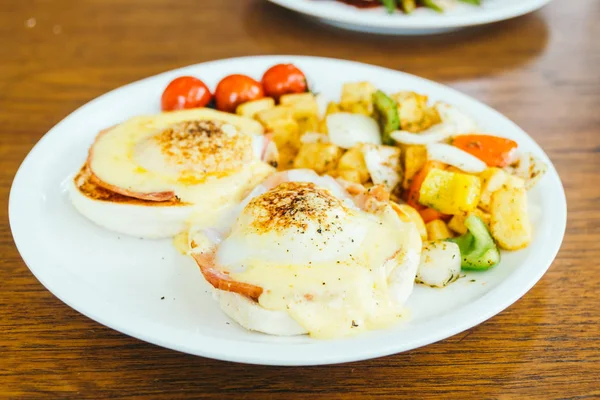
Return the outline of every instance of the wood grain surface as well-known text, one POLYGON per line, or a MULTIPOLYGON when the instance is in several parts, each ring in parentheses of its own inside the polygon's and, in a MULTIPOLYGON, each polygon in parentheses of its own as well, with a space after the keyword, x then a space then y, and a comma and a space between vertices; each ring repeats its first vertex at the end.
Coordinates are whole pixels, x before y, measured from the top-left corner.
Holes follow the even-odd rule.
POLYGON ((342 399, 361 398, 494 399, 523 398, 547 399, 600 397, 600 22, 599 0, 555 1, 540 11, 513 20, 438 36, 396 38, 351 33, 322 26, 261 0, 1 0, 0 5, 0 323, 0 398, 145 398, 342 399), (266 54, 300 54, 352 59, 401 70, 450 85, 494 107, 524 128, 546 150, 558 169, 567 192, 569 213, 567 232, 561 252, 543 279, 517 303, 483 324, 441 342, 401 354, 368 361, 321 367, 287 368, 252 366, 216 361, 170 351, 123 335, 84 317, 58 300, 34 278, 15 249, 9 228, 7 204, 11 181, 22 159, 46 131, 79 106, 113 88, 162 71, 204 61, 236 56, 266 54))

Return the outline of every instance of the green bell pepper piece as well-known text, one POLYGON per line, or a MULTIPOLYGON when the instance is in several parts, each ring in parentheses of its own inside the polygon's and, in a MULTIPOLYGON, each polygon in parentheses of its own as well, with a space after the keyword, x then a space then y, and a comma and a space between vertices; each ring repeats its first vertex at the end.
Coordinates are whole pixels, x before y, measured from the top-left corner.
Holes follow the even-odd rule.
POLYGON ((435 0, 422 0, 422 3, 424 6, 434 10, 434 11, 442 13, 444 10, 440 5, 439 6, 435 0))
POLYGON ((381 0, 382 3, 386 9, 388 13, 393 13, 396 8, 396 0, 381 0))
POLYGON ((481 0, 459 0, 465 3, 471 4, 474 5, 479 5, 477 6, 481 5, 481 0))
POLYGON ((383 92, 379 90, 373 94, 373 104, 378 118, 382 133, 382 144, 391 145, 395 143, 393 139, 390 137, 390 133, 400 128, 400 121, 397 103, 383 92))
POLYGON ((500 253, 495 243, 484 222, 478 217, 474 215, 470 215, 464 222, 468 232, 462 236, 447 240, 458 244, 462 258, 461 267, 464 269, 481 270, 486 270, 498 264, 500 260, 500 253))

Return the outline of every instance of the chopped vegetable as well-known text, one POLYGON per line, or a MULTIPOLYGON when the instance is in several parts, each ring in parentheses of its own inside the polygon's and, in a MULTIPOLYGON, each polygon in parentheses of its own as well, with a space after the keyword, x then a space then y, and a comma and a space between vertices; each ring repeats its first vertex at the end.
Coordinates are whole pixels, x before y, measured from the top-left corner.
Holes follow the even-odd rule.
POLYGON ((449 172, 436 168, 432 168, 428 173, 419 190, 419 202, 423 205, 433 208, 445 214, 457 214, 472 211, 476 208, 479 201, 481 186, 480 178, 476 176, 462 173, 453 172, 449 172))
POLYGON ((378 90, 375 86, 369 82, 356 82, 352 83, 343 84, 340 102, 341 111, 363 114, 369 116, 373 113, 373 94, 378 90))
POLYGON ((481 5, 481 0, 458 0, 460 1, 474 5, 481 5))
POLYGON ((373 104, 379 119, 382 135, 382 143, 390 145, 395 143, 390 136, 390 133, 400 128, 400 121, 396 102, 383 92, 378 90, 373 95, 373 104))
POLYGON ((525 182, 524 184, 526 189, 528 190, 535 186, 547 171, 548 167, 545 162, 531 153, 520 154, 514 166, 504 168, 510 173, 522 178, 525 182))
POLYGON ((417 283, 420 283, 435 287, 443 287, 454 281, 459 277, 461 269, 461 255, 459 246, 455 243, 444 241, 431 241, 424 243, 421 255, 420 262, 415 279, 417 283))
POLYGON ((418 210, 425 221, 428 222, 432 220, 441 218, 442 214, 435 210, 429 211, 425 214, 423 213, 426 209, 420 202, 420 190, 423 183, 428 174, 431 170, 436 168, 441 169, 445 168, 444 164, 434 161, 428 161, 418 173, 413 178, 410 186, 407 192, 407 196, 406 200, 408 204, 418 210))
POLYGON ((365 162, 373 183, 376 185, 382 184, 390 192, 399 184, 401 179, 400 174, 400 151, 399 147, 370 144, 363 144, 361 147, 365 162))
POLYGON ((484 162, 491 167, 502 167, 507 166, 510 162, 512 157, 512 153, 517 147, 517 143, 510 139, 487 135, 464 135, 454 138, 452 145, 466 152, 471 154, 484 162))
POLYGON ((482 190, 479 205, 480 208, 486 211, 490 211, 491 205, 491 199, 494 192, 504 187, 517 188, 524 187, 524 181, 517 177, 509 174, 498 168, 487 168, 484 172, 479 175, 482 180, 482 190))
POLYGON ((285 94, 281 96, 279 100, 281 105, 288 106, 292 108, 294 118, 318 118, 319 111, 315 95, 311 93, 300 93, 296 94, 285 94))
POLYGON ((500 260, 500 253, 484 222, 478 216, 471 214, 465 221, 468 232, 462 236, 448 240, 458 245, 460 249, 461 259, 461 266, 465 269, 486 270, 498 264, 500 260))
POLYGON ((436 1, 434 0, 422 0, 422 4, 427 7, 433 9, 434 11, 442 13, 444 10, 442 6, 436 1))
POLYGON ((390 136, 396 141, 403 144, 416 145, 424 145, 443 141, 453 136, 469 134, 478 130, 476 122, 470 117, 454 107, 444 103, 438 102, 434 106, 441 119, 440 123, 434 125, 427 129, 416 134, 408 131, 402 130, 391 132, 390 136))
POLYGON ((236 109, 236 114, 247 117, 252 118, 257 114, 262 111, 270 109, 275 107, 275 100, 269 97, 265 97, 265 98, 257 100, 250 101, 239 105, 236 109))
POLYGON ((425 147, 421 146, 410 145, 404 147, 403 156, 404 173, 403 180, 403 188, 408 189, 414 176, 421 170, 427 161, 427 151, 425 147))
POLYGON ((411 13, 416 7, 416 0, 399 0, 400 6, 403 12, 404 11, 406 13, 411 13))
POLYGON ((517 250, 525 247, 531 242, 532 234, 532 229, 528 214, 527 193, 525 188, 503 188, 492 194, 491 211, 491 221, 490 226, 492 234, 502 249, 517 250))
POLYGON ((448 227, 453 231, 459 234, 465 234, 468 230, 464 223, 464 222, 469 215, 473 214, 477 216, 483 220, 485 224, 489 227, 490 222, 491 218, 490 214, 478 208, 473 211, 469 213, 464 214, 460 214, 454 215, 448 223, 448 227))
POLYGON ((373 119, 367 116, 359 114, 355 114, 343 112, 327 115, 326 121, 328 134, 331 142, 345 149, 349 149, 360 143, 364 143, 381 144, 381 139, 377 122, 373 119))
POLYGON ((427 233, 429 240, 444 240, 453 237, 453 236, 445 222, 440 219, 435 219, 435 220, 428 222, 426 226, 427 233))
POLYGON ((474 156, 458 148, 442 143, 435 143, 427 146, 428 159, 432 160, 439 161, 452 166, 469 173, 482 173, 486 168, 486 164, 482 161, 474 156))
POLYGON ((340 159, 342 151, 338 146, 330 143, 304 143, 300 148, 298 154, 295 159, 293 164, 294 168, 300 169, 304 168, 311 169, 320 174, 324 174, 336 169, 339 158, 340 159))
POLYGON ((382 3, 388 12, 389 13, 393 13, 396 8, 396 0, 381 0, 382 2, 382 3))
POLYGON ((361 148, 361 146, 357 146, 350 149, 343 154, 338 163, 338 169, 337 173, 339 177, 348 181, 351 182, 363 184, 369 180, 370 176, 369 171, 367 168, 361 148))

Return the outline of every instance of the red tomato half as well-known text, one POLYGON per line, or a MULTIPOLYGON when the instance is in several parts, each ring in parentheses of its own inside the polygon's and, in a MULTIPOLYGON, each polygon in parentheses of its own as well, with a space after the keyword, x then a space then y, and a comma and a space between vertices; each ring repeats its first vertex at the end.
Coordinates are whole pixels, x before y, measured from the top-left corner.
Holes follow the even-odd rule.
POLYGON ((303 93, 307 91, 307 85, 306 78, 302 71, 292 64, 278 64, 268 69, 263 76, 262 83, 264 90, 267 96, 275 98, 276 101, 283 95, 293 93, 303 93))
POLYGON ((188 76, 183 76, 175 79, 167 86, 162 95, 161 102, 162 111, 167 111, 194 108, 204 107, 212 100, 212 95, 206 85, 200 80, 194 77, 188 76))
POLYGON ((250 101, 259 99, 264 97, 264 92, 260 83, 245 75, 235 74, 226 77, 219 82, 215 91, 215 97, 217 109, 226 112, 235 112, 238 105, 250 101))

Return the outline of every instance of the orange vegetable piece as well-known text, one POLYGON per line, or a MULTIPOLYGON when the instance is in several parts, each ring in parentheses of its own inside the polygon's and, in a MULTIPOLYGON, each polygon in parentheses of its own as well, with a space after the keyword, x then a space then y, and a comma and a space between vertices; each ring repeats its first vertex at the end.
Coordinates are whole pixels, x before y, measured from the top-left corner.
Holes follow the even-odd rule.
POLYGON ((452 145, 478 158, 486 163, 490 167, 503 167, 509 164, 512 151, 517 148, 518 144, 514 141, 509 139, 488 135, 462 135, 454 138, 452 145))

